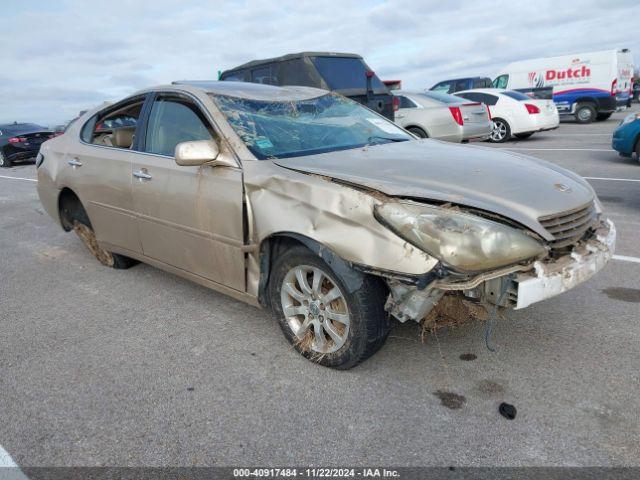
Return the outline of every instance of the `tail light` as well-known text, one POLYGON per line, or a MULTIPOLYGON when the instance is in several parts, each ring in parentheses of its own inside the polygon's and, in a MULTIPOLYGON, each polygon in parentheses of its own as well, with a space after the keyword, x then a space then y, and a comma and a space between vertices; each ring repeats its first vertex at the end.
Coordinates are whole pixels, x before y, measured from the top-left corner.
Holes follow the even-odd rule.
POLYGON ((616 95, 617 83, 617 79, 615 79, 612 81, 611 88, 611 96, 615 96, 616 95))
POLYGON ((453 107, 449 107, 449 109, 453 117, 456 122, 457 123, 462 126, 464 123, 463 119, 462 114, 459 107, 455 106, 451 106, 453 107))
POLYGON ((529 114, 538 114, 540 113, 540 109, 535 105, 529 104, 525 104, 525 106, 529 114))
POLYGON ((8 142, 12 144, 26 142, 27 139, 23 137, 12 137, 8 139, 8 142))
POLYGON ((486 105, 486 106, 488 117, 490 121, 492 120, 492 116, 491 114, 489 105, 486 105))
POLYGON ((394 112, 398 110, 399 108, 399 99, 398 97, 394 95, 393 98, 393 108, 394 112))

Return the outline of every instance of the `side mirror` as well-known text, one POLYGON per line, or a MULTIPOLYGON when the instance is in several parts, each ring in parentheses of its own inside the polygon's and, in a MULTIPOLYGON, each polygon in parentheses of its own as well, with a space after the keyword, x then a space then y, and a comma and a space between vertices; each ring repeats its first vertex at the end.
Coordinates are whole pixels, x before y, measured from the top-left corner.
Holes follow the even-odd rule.
POLYGON ((183 142, 176 145, 175 152, 175 161, 178 165, 185 166, 199 166, 205 163, 212 162, 217 159, 219 153, 219 149, 216 142, 212 140, 205 140, 201 141, 195 141, 183 142))

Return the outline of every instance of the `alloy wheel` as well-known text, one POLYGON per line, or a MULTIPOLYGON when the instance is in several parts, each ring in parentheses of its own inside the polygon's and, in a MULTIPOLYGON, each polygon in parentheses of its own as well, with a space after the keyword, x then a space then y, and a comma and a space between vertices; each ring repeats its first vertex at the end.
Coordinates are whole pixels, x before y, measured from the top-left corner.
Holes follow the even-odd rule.
POLYGON ((299 265, 289 270, 283 280, 281 291, 281 304, 287 323, 297 338, 300 349, 312 351, 318 354, 327 354, 339 350, 345 343, 349 332, 350 318, 345 297, 337 283, 326 273, 319 268, 307 265, 299 265))
POLYGON ((507 129, 506 125, 502 122, 498 121, 493 121, 493 128, 490 137, 493 142, 498 142, 504 139, 507 133, 507 129))

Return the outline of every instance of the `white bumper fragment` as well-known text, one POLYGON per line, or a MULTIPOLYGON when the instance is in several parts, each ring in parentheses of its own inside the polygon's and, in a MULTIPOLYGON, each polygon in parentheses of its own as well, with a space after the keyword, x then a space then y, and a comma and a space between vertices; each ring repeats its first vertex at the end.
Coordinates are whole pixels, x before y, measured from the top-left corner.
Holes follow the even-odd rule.
POLYGON ((576 249, 570 254, 552 263, 544 263, 539 261, 534 264, 534 271, 521 274, 516 278, 517 288, 517 303, 515 309, 522 309, 532 304, 555 296, 571 289, 584 282, 600 271, 611 258, 614 252, 616 239, 616 230, 614 225, 610 220, 606 220, 597 231, 597 238, 586 242, 580 250, 576 249))

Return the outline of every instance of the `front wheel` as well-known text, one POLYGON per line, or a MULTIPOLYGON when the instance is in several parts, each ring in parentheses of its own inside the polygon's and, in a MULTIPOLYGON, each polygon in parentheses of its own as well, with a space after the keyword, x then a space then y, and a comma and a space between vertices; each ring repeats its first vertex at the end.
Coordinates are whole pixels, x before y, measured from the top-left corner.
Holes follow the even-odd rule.
POLYGON ((384 284, 377 278, 363 274, 363 283, 358 290, 350 293, 340 279, 323 260, 304 247, 294 247, 278 258, 274 264, 269 285, 270 303, 285 336, 297 351, 310 360, 325 366, 340 369, 349 369, 364 361, 383 345, 387 337, 390 326, 388 314, 384 310, 386 291, 384 284))
POLYGON ((6 157, 2 151, 0 149, 0 168, 7 168, 12 166, 12 162, 7 158, 6 157))
POLYGON ((511 136, 511 132, 509 124, 504 120, 500 118, 494 118, 493 121, 493 128, 489 138, 490 141, 494 143, 502 143, 508 140, 511 136))

